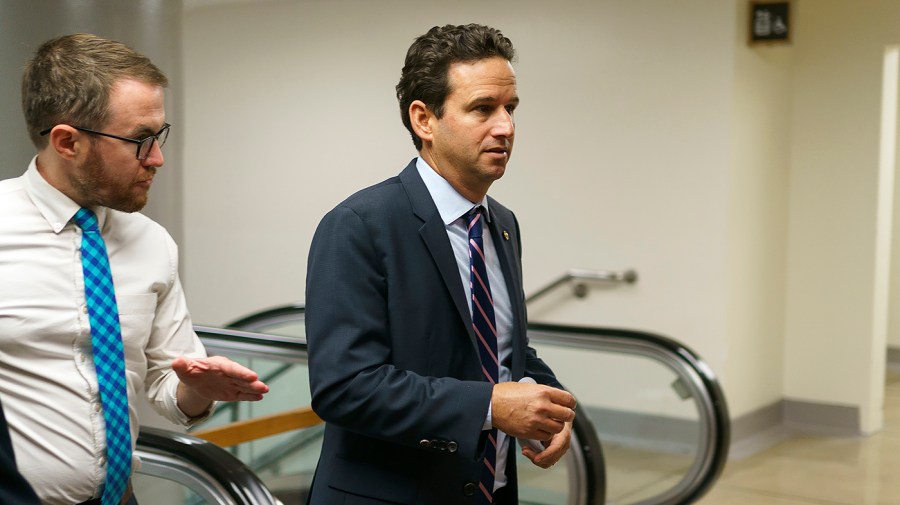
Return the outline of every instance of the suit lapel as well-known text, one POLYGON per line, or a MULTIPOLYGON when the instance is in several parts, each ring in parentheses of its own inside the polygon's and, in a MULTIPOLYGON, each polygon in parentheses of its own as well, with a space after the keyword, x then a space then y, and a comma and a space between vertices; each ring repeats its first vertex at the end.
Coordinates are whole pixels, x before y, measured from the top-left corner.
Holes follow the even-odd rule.
POLYGON ((400 179, 406 191, 414 214, 423 221, 423 225, 419 228, 419 233, 426 245, 438 269, 455 307, 463 321, 473 346, 477 344, 472 327, 467 298, 461 282, 457 264, 443 221, 429 193, 416 168, 415 159, 400 173, 400 179))

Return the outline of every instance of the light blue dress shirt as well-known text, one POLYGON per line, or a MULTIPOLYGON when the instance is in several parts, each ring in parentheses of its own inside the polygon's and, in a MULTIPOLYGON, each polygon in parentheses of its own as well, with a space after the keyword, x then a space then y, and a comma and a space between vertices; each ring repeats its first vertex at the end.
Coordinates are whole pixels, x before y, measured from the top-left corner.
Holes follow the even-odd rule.
MULTIPOLYGON (((416 167, 430 194, 444 223, 452 247, 471 312, 470 266, 468 236, 465 215, 475 207, 481 205, 488 211, 487 196, 480 202, 471 202, 460 194, 442 177, 431 168, 420 156, 416 163, 416 167)), ((511 370, 504 364, 509 363, 512 350, 512 314, 510 298, 491 233, 484 233, 483 238, 489 283, 494 304, 495 318, 498 340, 499 366, 499 382, 511 381, 511 370)), ((498 430, 498 446, 494 490, 507 485, 506 468, 507 445, 510 438, 503 432, 498 430)), ((490 405, 484 429, 492 429, 490 405)), ((490 222, 490 213, 486 212, 485 216, 490 222)))

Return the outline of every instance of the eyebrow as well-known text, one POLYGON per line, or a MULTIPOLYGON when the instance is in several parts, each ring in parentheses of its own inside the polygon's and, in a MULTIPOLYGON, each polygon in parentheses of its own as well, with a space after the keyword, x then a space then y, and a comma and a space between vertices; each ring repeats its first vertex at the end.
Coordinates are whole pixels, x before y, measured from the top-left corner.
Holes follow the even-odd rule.
MULTIPOLYGON (((479 105, 487 103, 495 103, 500 102, 498 98, 494 96, 480 96, 470 101, 469 104, 470 107, 479 105)), ((510 99, 508 104, 517 106, 520 103, 520 99, 517 94, 510 99)))
POLYGON ((154 135, 161 130, 153 130, 152 127, 146 125, 142 125, 133 129, 130 134, 131 137, 137 139, 141 139, 149 137, 154 135))

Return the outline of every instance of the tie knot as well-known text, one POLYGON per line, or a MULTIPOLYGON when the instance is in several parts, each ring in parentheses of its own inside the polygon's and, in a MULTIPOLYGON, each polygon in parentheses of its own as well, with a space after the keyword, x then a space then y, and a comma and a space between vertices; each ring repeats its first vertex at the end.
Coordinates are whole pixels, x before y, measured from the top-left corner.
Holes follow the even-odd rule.
POLYGON ((74 217, 76 223, 84 232, 99 232, 98 224, 98 220, 94 212, 86 208, 81 208, 76 213, 74 217))
POLYGON ((479 205, 466 214, 465 216, 467 224, 468 233, 470 237, 476 237, 480 238, 482 235, 482 219, 484 208, 479 205))

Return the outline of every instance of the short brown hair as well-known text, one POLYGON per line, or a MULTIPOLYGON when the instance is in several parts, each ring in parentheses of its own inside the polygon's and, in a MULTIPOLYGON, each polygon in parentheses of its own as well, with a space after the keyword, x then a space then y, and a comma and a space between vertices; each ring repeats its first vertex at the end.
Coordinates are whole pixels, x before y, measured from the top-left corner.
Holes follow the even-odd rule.
POLYGON ((114 84, 120 79, 133 79, 162 87, 168 86, 168 78, 147 57, 121 43, 90 34, 78 33, 55 38, 42 44, 25 67, 22 82, 22 104, 29 135, 34 145, 40 150, 47 146, 47 138, 39 136, 41 131, 59 124, 71 124, 88 128, 101 128, 109 117, 109 96, 114 84))
POLYGON ((422 149, 422 140, 414 133, 409 116, 409 107, 414 100, 421 100, 438 118, 442 117, 444 103, 450 92, 448 80, 448 71, 451 64, 459 62, 472 62, 493 57, 501 57, 511 62, 516 58, 512 42, 496 29, 478 24, 435 26, 423 35, 416 38, 407 53, 400 80, 396 87, 403 124, 409 131, 417 150, 422 149))

